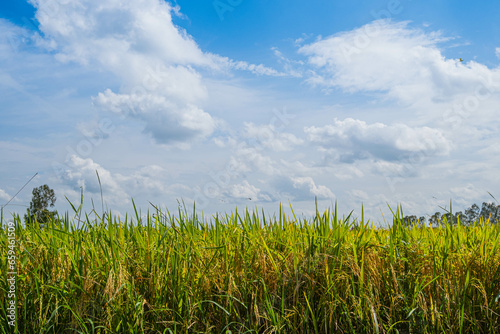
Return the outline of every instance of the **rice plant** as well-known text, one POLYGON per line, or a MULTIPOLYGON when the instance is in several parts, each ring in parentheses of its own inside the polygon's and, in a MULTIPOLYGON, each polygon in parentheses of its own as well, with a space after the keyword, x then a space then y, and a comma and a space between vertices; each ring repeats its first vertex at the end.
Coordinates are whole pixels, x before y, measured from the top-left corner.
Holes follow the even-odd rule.
MULTIPOLYGON (((42 230, 35 224, 24 226, 19 217, 14 216, 17 250, 16 321, 18 333, 377 333, 500 333, 500 226, 481 219, 470 227, 450 224, 444 219, 438 228, 403 225, 401 208, 395 211, 391 228, 378 228, 368 221, 338 214, 336 207, 317 212, 309 219, 296 217, 290 204, 291 215, 286 215, 280 204, 277 215, 271 217, 256 208, 216 215, 208 219, 184 207, 173 213, 157 207, 143 215, 134 207, 134 216, 116 217, 109 212, 86 214, 73 205, 73 211, 50 221, 42 230)), ((13 333, 7 317, 7 231, 0 231, 1 252, 0 311, 1 333, 13 333)))

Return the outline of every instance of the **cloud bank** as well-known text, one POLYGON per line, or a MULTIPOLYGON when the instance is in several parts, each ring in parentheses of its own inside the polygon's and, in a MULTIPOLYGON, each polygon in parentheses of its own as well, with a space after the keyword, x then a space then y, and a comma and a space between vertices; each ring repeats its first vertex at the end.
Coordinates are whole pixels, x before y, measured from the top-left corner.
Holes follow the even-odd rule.
POLYGON ((193 140, 206 137, 214 131, 216 122, 212 116, 203 110, 202 101, 208 96, 201 75, 195 68, 216 68, 214 57, 201 51, 195 41, 184 30, 173 23, 172 16, 178 14, 178 8, 166 2, 153 0, 111 1, 68 1, 56 2, 49 0, 33 0, 32 4, 37 8, 36 16, 47 45, 51 45, 57 59, 64 62, 74 62, 112 72, 122 82, 118 91, 107 89, 96 96, 94 102, 100 108, 139 120, 144 123, 144 131, 149 134, 159 143, 165 144, 178 143, 189 143, 193 140))
POLYGON ((393 99, 404 104, 421 106, 429 102, 450 101, 464 94, 469 94, 481 85, 486 85, 490 91, 499 91, 500 70, 497 68, 493 70, 475 61, 462 62, 458 59, 445 59, 439 46, 450 39, 437 32, 425 32, 419 29, 409 27, 409 22, 393 22, 389 20, 377 20, 356 29, 326 37, 301 47, 298 52, 307 57, 307 61, 313 68, 313 73, 308 80, 309 83, 329 88, 337 87, 349 92, 383 92, 393 99))

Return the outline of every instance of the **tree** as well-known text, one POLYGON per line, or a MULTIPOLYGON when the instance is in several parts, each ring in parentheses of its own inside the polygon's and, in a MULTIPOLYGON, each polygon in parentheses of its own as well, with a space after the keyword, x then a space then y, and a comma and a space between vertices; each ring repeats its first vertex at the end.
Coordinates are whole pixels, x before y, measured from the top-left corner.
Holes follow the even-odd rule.
POLYGON ((411 227, 415 226, 420 227, 425 227, 425 217, 421 217, 417 218, 417 216, 413 215, 409 215, 411 216, 405 216, 403 219, 403 223, 405 227, 411 227))
POLYGON ((482 202, 481 210, 477 204, 474 204, 465 211, 464 220, 463 219, 464 225, 468 225, 470 226, 477 222, 481 219, 485 221, 489 221, 491 223, 497 223, 500 219, 500 205, 495 206, 495 203, 490 203, 482 202))
POLYGON ((494 203, 489 203, 483 202, 482 205, 481 211, 479 215, 479 217, 484 219, 485 221, 489 220, 491 224, 492 223, 497 223, 500 219, 500 205, 496 206, 495 205, 494 203))
POLYGON ((477 204, 473 204, 472 206, 468 208, 465 212, 465 214, 467 218, 467 222, 470 224, 474 223, 479 217, 480 211, 480 210, 477 204))
POLYGON ((55 192, 47 184, 33 189, 32 194, 32 200, 29 209, 27 209, 27 213, 24 218, 26 224, 34 224, 36 220, 37 224, 46 224, 49 220, 53 220, 57 215, 57 211, 49 211, 48 207, 54 207, 56 200, 55 192))
POLYGON ((440 225, 439 224, 441 220, 441 213, 439 212, 435 212, 434 215, 431 216, 429 220, 429 224, 430 223, 432 227, 436 227, 440 225))
MULTIPOLYGON (((493 203, 489 203, 483 202, 481 208, 476 204, 474 204, 465 210, 465 214, 461 211, 454 213, 453 215, 449 212, 444 213, 436 212, 430 217, 429 222, 432 227, 437 227, 446 220, 449 224, 467 226, 469 227, 480 221, 488 222, 492 224, 500 224, 500 205, 496 205, 493 203)), ((423 217, 418 218, 414 215, 413 215, 403 217, 403 223, 405 227, 413 226, 415 224, 418 226, 425 226, 425 218, 423 217)))
POLYGON ((465 226, 471 225, 470 224, 467 219, 467 216, 460 211, 458 212, 457 212, 453 215, 449 212, 446 213, 441 216, 441 221, 443 222, 446 218, 446 222, 449 224, 456 226, 459 224, 465 226))

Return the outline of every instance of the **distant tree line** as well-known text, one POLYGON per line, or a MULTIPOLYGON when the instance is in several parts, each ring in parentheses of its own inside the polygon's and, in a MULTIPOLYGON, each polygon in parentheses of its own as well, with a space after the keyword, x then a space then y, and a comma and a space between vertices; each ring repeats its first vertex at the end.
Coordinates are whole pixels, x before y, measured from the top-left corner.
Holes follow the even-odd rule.
POLYGON ((436 212, 427 220, 423 216, 418 218, 414 215, 405 216, 403 220, 404 226, 411 226, 415 224, 418 226, 429 225, 426 222, 431 224, 433 226, 439 226, 439 222, 444 222, 444 220, 455 225, 460 224, 466 226, 470 226, 479 220, 489 221, 491 223, 499 223, 500 219, 500 205, 496 205, 492 203, 483 202, 481 208, 476 204, 474 204, 464 211, 466 212, 464 213, 460 211, 453 214, 449 212, 447 213, 436 212))

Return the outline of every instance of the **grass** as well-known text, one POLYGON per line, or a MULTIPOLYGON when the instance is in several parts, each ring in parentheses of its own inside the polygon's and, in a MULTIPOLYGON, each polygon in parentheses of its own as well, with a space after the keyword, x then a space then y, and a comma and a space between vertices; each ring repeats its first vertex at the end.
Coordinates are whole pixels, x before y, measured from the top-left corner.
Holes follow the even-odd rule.
MULTIPOLYGON (((135 217, 114 217, 109 213, 93 218, 74 207, 74 218, 67 213, 42 230, 21 224, 19 217, 15 217, 17 249, 17 331, 21 333, 342 333, 500 333, 500 226, 481 220, 472 227, 454 226, 443 220, 441 228, 403 227, 401 211, 396 211, 392 228, 379 229, 364 221, 338 215, 336 208, 325 210, 309 220, 285 215, 280 205, 278 215, 270 217, 259 211, 237 211, 212 217, 210 221, 181 209, 175 214, 157 209, 141 218, 134 205, 135 217)), ((0 309, 1 334, 13 332, 7 324, 7 233, 3 229, 0 233, 1 254, 0 309)))

